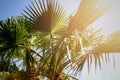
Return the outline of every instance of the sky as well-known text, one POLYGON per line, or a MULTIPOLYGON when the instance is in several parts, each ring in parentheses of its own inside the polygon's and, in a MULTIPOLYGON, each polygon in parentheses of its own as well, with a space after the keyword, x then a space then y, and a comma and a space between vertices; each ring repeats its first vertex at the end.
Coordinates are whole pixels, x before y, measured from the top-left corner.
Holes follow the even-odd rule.
MULTIPOLYGON (((95 72, 94 67, 93 65, 90 72, 88 75, 87 68, 86 64, 81 74, 78 78, 80 79, 78 80, 119 80, 120 78, 120 67, 119 69, 120 65, 120 55, 116 53, 115 55, 116 65, 115 70, 113 66, 113 61, 111 58, 111 62, 106 64, 104 62, 101 70, 97 69, 95 72)), ((96 21, 92 24, 96 28, 101 28, 102 26, 102 33, 105 34, 110 34, 115 31, 120 30, 120 7, 119 3, 120 5, 120 0, 114 0, 114 4, 112 8, 104 15, 101 17, 96 21)), ((25 10, 25 6, 26 6, 33 0, 0 0, 0 20, 2 20, 6 19, 11 16, 16 16, 20 15, 23 11, 24 8, 25 10)), ((80 0, 60 0, 60 1, 64 7, 65 7, 67 12, 74 13, 74 11, 76 11, 78 6, 80 2, 80 0)), ((111 57, 113 56, 112 54, 111 57)))
POLYGON ((5 19, 6 19, 11 16, 16 16, 21 15, 22 11, 23 13, 23 9, 25 9, 25 5, 26 7, 28 3, 29 4, 31 0, 0 0, 0 19, 4 20, 5 19))

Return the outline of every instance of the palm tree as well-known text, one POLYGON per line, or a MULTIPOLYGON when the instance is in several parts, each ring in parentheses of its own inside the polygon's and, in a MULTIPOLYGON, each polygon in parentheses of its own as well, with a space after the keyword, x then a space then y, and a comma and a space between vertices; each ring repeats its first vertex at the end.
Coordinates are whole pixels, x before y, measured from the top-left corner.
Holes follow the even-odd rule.
MULTIPOLYGON (((54 18, 57 21, 60 16, 63 15, 64 15, 62 10, 63 10, 55 0, 47 0, 43 1, 39 0, 39 2, 35 1, 36 2, 31 4, 33 5, 27 7, 25 11, 26 14, 24 14, 28 19, 30 21, 33 28, 43 32, 49 32, 51 36, 50 38, 51 38, 52 43, 50 50, 47 50, 46 54, 50 53, 49 54, 49 55, 46 59, 48 60, 50 57, 50 62, 46 64, 48 64, 48 72, 52 80, 56 79, 54 77, 59 75, 63 69, 69 65, 71 62, 71 68, 75 68, 75 74, 81 71, 86 60, 88 60, 88 66, 91 64, 89 63, 92 59, 94 57, 96 62, 94 63, 99 62, 100 65, 100 57, 103 55, 99 54, 94 54, 93 51, 89 50, 84 50, 87 49, 92 46, 92 49, 98 46, 103 42, 104 38, 100 36, 101 37, 97 37, 95 36, 97 32, 86 32, 88 31, 87 27, 93 22, 107 11, 110 6, 110 4, 106 4, 106 6, 104 6, 105 2, 103 0, 101 1, 93 0, 95 1, 82 0, 77 12, 74 16, 70 17, 68 17, 69 22, 67 25, 61 26, 63 25, 57 26, 52 26, 52 24, 60 25, 58 24, 62 22, 61 21, 67 21, 65 20, 61 20, 61 19, 65 19, 64 16, 61 17, 63 18, 60 18, 60 22, 54 22, 54 18), (63 27, 65 27, 64 31, 59 30, 62 34, 62 35, 54 33, 54 31, 52 30, 56 29, 56 27, 60 29, 63 27), (66 56, 70 56, 70 59, 66 58, 66 56), (55 39, 54 37, 58 38, 59 39, 55 39), (72 36, 75 36, 73 39, 72 36), (45 29, 49 29, 46 31, 45 29), (52 15, 57 14, 54 16, 52 15), (55 40, 54 42, 53 37, 55 40), (71 43, 72 42, 74 44, 71 44, 71 43), (48 5, 47 6, 47 7, 44 6, 48 5), (73 46, 75 44, 77 45, 73 46), (75 61, 77 60, 78 62, 75 61), (44 25, 45 27, 43 27, 44 25), (51 75, 50 73, 51 71, 51 75), (96 41, 97 40, 99 41, 96 41), (93 57, 92 56, 93 54, 93 57)), ((64 22, 64 23, 65 24, 67 22, 64 22)))
MULTIPOLYGON (((27 29, 25 28, 27 23, 23 17, 19 17, 15 19, 12 17, 7 19, 6 21, 0 21, 0 52, 2 56, 2 62, 4 62, 5 61, 5 63, 8 63, 6 67, 2 67, 2 69, 3 71, 11 72, 12 77, 11 78, 14 79, 15 76, 14 75, 16 72, 19 73, 19 70, 18 69, 17 70, 15 69, 16 68, 16 66, 13 67, 11 66, 12 63, 15 63, 17 61, 23 60, 22 62, 23 62, 23 68, 22 68, 24 73, 25 73, 25 75, 29 75, 29 74, 26 74, 26 72, 28 72, 30 67, 30 64, 32 64, 32 61, 34 61, 33 57, 32 57, 31 51, 28 45, 30 45, 28 41, 29 41, 28 38, 30 35, 28 35, 27 31, 26 31, 27 29), (13 69, 16 70, 15 73, 13 73, 14 72, 13 69), (12 72, 11 72, 11 69, 12 69, 12 72), (5 70, 3 68, 5 68, 5 70), (13 62, 11 63, 11 62, 13 62), (12 68, 11 68, 12 67, 12 68), (12 69, 13 68, 13 69, 12 69), (12 74, 13 73, 13 74, 12 74)), ((15 64, 14 64, 15 65, 15 64)), ((21 66, 22 67, 22 66, 21 66)), ((21 72, 21 71, 20 71, 21 72)), ((25 78, 25 77, 24 78, 25 78)))
POLYGON ((55 0, 36 0, 30 4, 24 11, 23 17, 19 17, 15 18, 12 17, 7 19, 6 21, 0 21, 0 56, 1 54, 3 60, 7 61, 9 66, 11 65, 9 62, 14 62, 19 61, 16 63, 21 64, 16 67, 20 68, 14 72, 16 73, 12 73, 8 70, 6 71, 11 73, 10 79, 13 79, 34 80, 37 78, 42 78, 44 79, 46 77, 51 80, 62 80, 70 79, 75 80, 77 79, 72 76, 74 75, 78 75, 81 71, 83 68, 86 61, 87 61, 88 65, 88 70, 90 70, 91 64, 94 60, 95 64, 95 68, 98 64, 101 69, 101 60, 107 59, 107 56, 104 56, 103 53, 107 55, 109 54, 107 53, 119 52, 120 50, 118 44, 119 46, 120 40, 116 38, 119 37, 119 32, 113 34, 109 37, 106 37, 102 35, 98 35, 100 31, 101 30, 96 30, 96 31, 90 26, 88 26, 102 15, 109 9, 110 5, 110 3, 105 4, 104 0, 99 1, 97 0, 82 0, 78 9, 75 15, 72 16, 66 15, 64 8, 59 4, 59 1, 55 0), (112 47, 112 46, 117 46, 113 48, 112 47), (114 43, 112 42, 115 41, 114 43))

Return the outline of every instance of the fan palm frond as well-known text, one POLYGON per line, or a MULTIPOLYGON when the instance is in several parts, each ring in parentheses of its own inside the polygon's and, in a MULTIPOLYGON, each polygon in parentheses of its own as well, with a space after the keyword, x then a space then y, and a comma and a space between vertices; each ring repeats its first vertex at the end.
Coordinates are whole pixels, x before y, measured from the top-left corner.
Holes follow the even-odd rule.
POLYGON ((68 25, 68 19, 65 13, 65 11, 62 6, 61 6, 57 0, 35 0, 35 2, 32 2, 32 4, 25 8, 27 9, 23 11, 27 14, 22 14, 25 16, 26 16, 31 23, 32 27, 40 31, 45 32, 50 32, 54 33, 58 31, 62 28, 63 28, 68 25))
MULTIPOLYGON (((105 37, 99 33, 102 30, 100 29, 96 30, 92 30, 94 29, 90 26, 87 28, 82 32, 81 32, 78 30, 77 29, 74 31, 73 32, 69 38, 67 38, 66 45, 68 46, 68 50, 66 51, 70 54, 66 56, 68 56, 70 57, 67 57, 67 61, 64 62, 65 66, 69 67, 69 69, 70 67, 72 72, 73 70, 72 74, 73 72, 75 76, 76 75, 79 74, 82 70, 84 66, 86 63, 87 61, 88 69, 88 73, 91 67, 91 65, 94 61, 95 65, 95 68, 97 68, 97 64, 101 69, 101 63, 102 65, 101 61, 103 58, 107 58, 102 56, 104 55, 100 55, 92 53, 91 54, 91 50, 98 45, 104 42, 105 41, 103 41, 105 37)), ((63 67, 62 68, 63 70, 63 67)))
MULTIPOLYGON (((93 38, 93 42, 97 43, 94 45, 93 46, 90 50, 87 50, 89 51, 85 53, 88 53, 83 56, 85 56, 84 59, 85 60, 87 61, 88 71, 88 73, 90 69, 93 62, 95 65, 95 70, 98 66, 101 70, 102 64, 102 62, 106 62, 106 64, 109 60, 110 62, 110 57, 109 53, 116 53, 120 52, 120 46, 119 48, 120 41, 119 36, 120 38, 120 31, 116 32, 112 34, 106 39, 105 37, 100 37, 102 36, 98 37, 98 35, 96 39, 95 37, 95 42, 93 38)), ((114 65, 113 65, 115 68, 115 63, 114 59, 115 61, 114 57, 112 57, 114 62, 114 65)))
POLYGON ((109 7, 110 9, 111 3, 113 1, 101 0, 81 0, 79 7, 75 15, 71 17, 68 29, 69 34, 76 28, 80 29, 82 31, 87 27, 89 27, 87 26, 93 23, 93 22, 101 16, 107 11, 108 11, 109 7))

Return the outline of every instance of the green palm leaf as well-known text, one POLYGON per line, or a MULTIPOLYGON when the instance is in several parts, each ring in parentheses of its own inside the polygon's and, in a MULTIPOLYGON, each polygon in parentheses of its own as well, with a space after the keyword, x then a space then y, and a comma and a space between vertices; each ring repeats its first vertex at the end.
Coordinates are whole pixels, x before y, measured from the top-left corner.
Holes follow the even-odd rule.
POLYGON ((8 60, 8 61, 15 57, 20 58, 22 57, 22 50, 25 40, 26 42, 27 33, 25 27, 25 19, 21 17, 22 18, 18 18, 16 19, 12 17, 10 18, 9 18, 5 21, 0 21, 0 54, 3 55, 3 59, 8 60))

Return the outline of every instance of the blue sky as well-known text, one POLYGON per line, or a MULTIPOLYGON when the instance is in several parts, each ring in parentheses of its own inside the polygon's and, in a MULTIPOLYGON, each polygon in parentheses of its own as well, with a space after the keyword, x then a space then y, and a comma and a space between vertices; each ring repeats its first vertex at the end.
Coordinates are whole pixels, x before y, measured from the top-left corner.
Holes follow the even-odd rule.
POLYGON ((25 9, 25 5, 26 7, 28 3, 29 4, 31 0, 0 0, 0 19, 2 19, 2 20, 7 18, 11 16, 13 16, 22 15, 20 14, 24 11, 22 10, 25 9))
MULTIPOLYGON (((120 55, 116 54, 115 56, 116 60, 116 69, 113 68, 113 63, 111 59, 111 63, 105 64, 103 63, 102 71, 98 69, 95 73, 94 67, 93 65, 91 71, 88 75, 87 71, 87 67, 85 66, 82 73, 80 77, 80 80, 119 80, 120 78, 120 67, 119 69, 120 65, 120 55)), ((111 33, 117 30, 120 30, 120 9, 119 9, 120 7, 119 2, 120 4, 120 0, 115 0, 116 2, 114 7, 108 12, 96 21, 94 22, 96 23, 93 23, 94 26, 98 28, 103 27, 103 33, 107 34, 110 33, 111 33)), ((22 13, 25 8, 25 6, 26 6, 33 0, 0 0, 0 21, 2 18, 2 20, 6 19, 11 16, 15 16, 22 15, 19 13, 22 13)), ((63 3, 63 7, 64 5, 68 11, 72 12, 78 8, 75 7, 79 5, 79 0, 69 0, 69 3, 68 0, 62 0, 59 2, 63 3), (71 7, 71 8, 68 7, 72 6, 71 7)))

